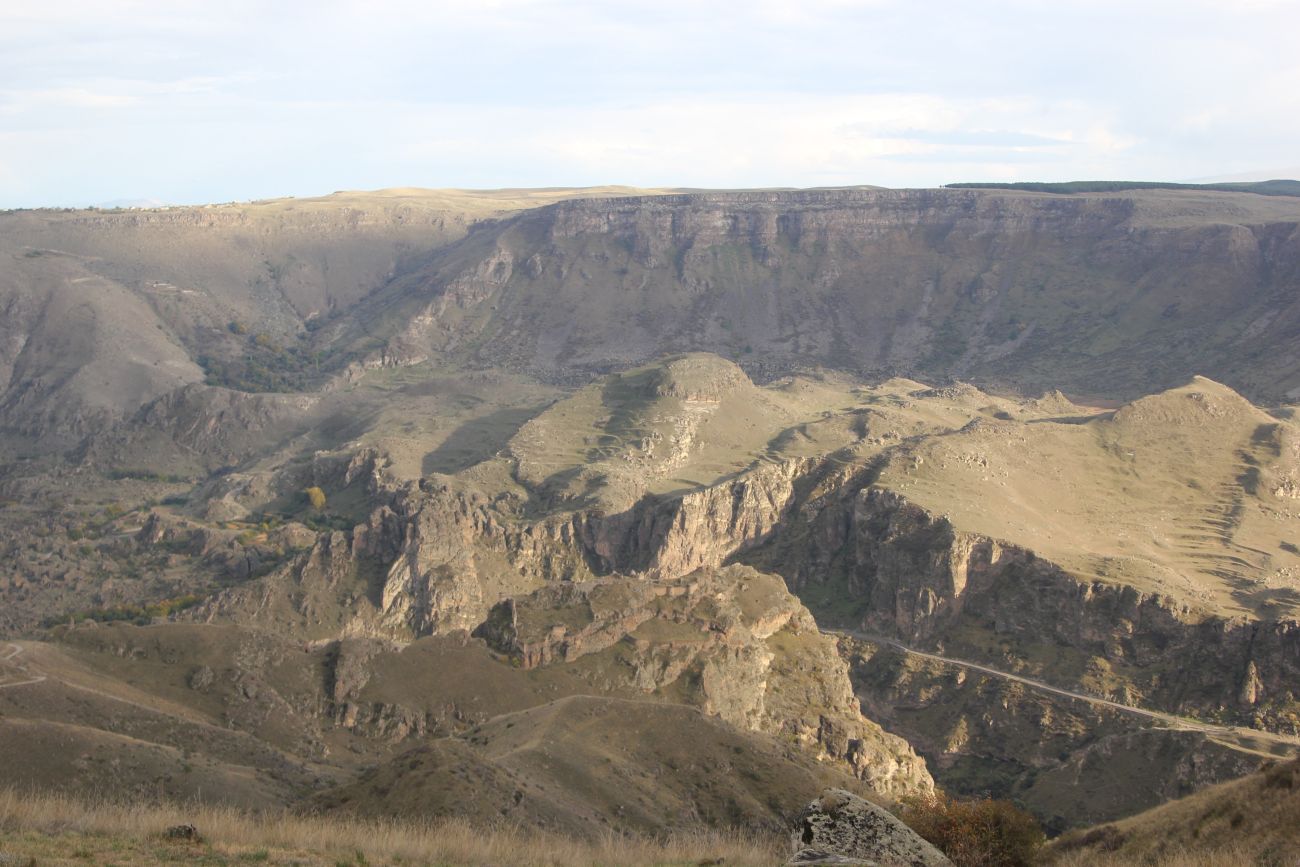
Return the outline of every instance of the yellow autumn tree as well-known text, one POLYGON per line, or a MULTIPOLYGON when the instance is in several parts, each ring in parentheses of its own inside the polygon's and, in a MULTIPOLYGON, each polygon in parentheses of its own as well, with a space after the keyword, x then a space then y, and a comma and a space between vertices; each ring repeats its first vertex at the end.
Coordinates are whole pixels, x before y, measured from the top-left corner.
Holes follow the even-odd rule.
POLYGON ((324 491, 318 486, 313 486, 305 489, 304 493, 312 509, 318 512, 324 509, 327 500, 324 491))

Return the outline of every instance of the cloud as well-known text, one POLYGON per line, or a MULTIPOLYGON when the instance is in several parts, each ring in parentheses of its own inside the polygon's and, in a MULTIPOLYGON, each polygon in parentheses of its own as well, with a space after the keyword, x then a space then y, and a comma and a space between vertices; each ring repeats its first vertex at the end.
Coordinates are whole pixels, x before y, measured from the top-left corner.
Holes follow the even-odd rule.
POLYGON ((1113 0, 990 0, 986 2, 875 0, 726 0, 705 4, 676 0, 289 0, 282 2, 170 0, 49 0, 0 5, 0 164, 23 167, 22 177, 0 176, 0 206, 147 197, 224 200, 377 185, 485 186, 616 182, 705 186, 852 183, 927 185, 969 178, 1196 177, 1291 164, 1300 132, 1300 71, 1290 44, 1300 24, 1295 3, 1251 0, 1250 10, 1216 0, 1132 4, 1113 0))
POLYGON ((931 130, 909 129, 895 132, 877 133, 878 137, 889 138, 965 148, 997 148, 1036 149, 1058 147, 1069 143, 1066 139, 1013 130, 963 129, 947 130, 931 130))

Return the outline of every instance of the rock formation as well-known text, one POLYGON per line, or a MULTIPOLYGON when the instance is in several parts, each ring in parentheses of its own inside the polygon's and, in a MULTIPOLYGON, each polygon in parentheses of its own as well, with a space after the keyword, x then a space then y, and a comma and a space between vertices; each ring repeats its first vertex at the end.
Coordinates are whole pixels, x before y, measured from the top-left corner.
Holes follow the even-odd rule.
POLYGON ((933 846, 884 809, 844 790, 830 788, 805 807, 798 819, 793 837, 796 852, 789 864, 873 864, 894 867, 949 867, 953 863, 933 846))

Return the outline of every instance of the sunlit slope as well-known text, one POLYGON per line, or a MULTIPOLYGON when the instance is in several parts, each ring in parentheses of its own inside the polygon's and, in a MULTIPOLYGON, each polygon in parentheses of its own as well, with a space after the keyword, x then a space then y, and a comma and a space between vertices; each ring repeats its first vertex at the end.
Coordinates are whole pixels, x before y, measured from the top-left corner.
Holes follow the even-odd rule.
POLYGON ((1249 777, 1221 784, 1117 822, 1066 835, 1049 848, 1049 863, 1068 865, 1120 865, 1157 863, 1162 856, 1186 853, 1186 863, 1237 867, 1246 865, 1285 864, 1293 861, 1300 838, 1300 761, 1267 766, 1249 777))
POLYGON ((355 359, 331 343, 332 330, 353 315, 357 303, 402 273, 421 267, 430 254, 464 238, 479 223, 565 199, 654 194, 622 186, 586 189, 471 191, 406 189, 339 193, 326 197, 141 210, 33 210, 0 212, 0 427, 32 439, 27 448, 38 451, 67 446, 184 385, 206 382, 248 392, 314 390, 355 359))
POLYGON ((1200 610, 1274 616, 1300 607, 1300 507, 1297 471, 1300 466, 1300 431, 1288 417, 1271 416, 1220 384, 1198 377, 1187 385, 1133 402, 1111 413, 1077 408, 1071 414, 1025 421, 981 419, 952 434, 911 444, 892 455, 878 482, 936 513, 948 514, 955 527, 1018 543, 1066 567, 1083 579, 1128 584, 1145 591, 1168 594, 1200 610))
POLYGON ((955 429, 982 413, 992 414, 1024 403, 993 398, 969 388, 937 391, 903 378, 869 386, 840 373, 821 371, 783 378, 762 386, 755 385, 737 364, 714 355, 696 352, 605 377, 559 401, 521 426, 495 458, 466 472, 464 477, 483 483, 518 483, 535 506, 549 508, 601 507, 608 510, 623 510, 645 494, 663 495, 706 487, 766 463, 821 457, 847 448, 844 461, 856 461, 910 437, 955 429))

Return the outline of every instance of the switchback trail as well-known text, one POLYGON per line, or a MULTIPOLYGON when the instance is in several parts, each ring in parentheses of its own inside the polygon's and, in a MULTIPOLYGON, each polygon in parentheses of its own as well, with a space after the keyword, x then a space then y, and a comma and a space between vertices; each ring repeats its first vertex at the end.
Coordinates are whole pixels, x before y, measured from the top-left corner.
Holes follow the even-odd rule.
POLYGON ((0 658, 0 663, 12 664, 18 675, 12 675, 6 672, 0 672, 0 689, 11 688, 39 683, 48 679, 43 675, 32 676, 22 664, 13 662, 26 650, 19 645, 10 643, 4 656, 0 658), (9 680, 14 676, 24 676, 28 679, 9 680))
POLYGON ((1038 691, 1107 708, 1157 722, 1173 730, 1203 732, 1217 743, 1239 751, 1274 758, 1300 753, 1300 738, 1256 729, 1215 724, 1130 705, 1104 698, 1059 687, 1031 678, 1003 671, 983 664, 915 649, 891 638, 856 630, 826 628, 821 631, 830 634, 841 635, 889 647, 910 656, 959 667, 1027 686, 1038 691))

